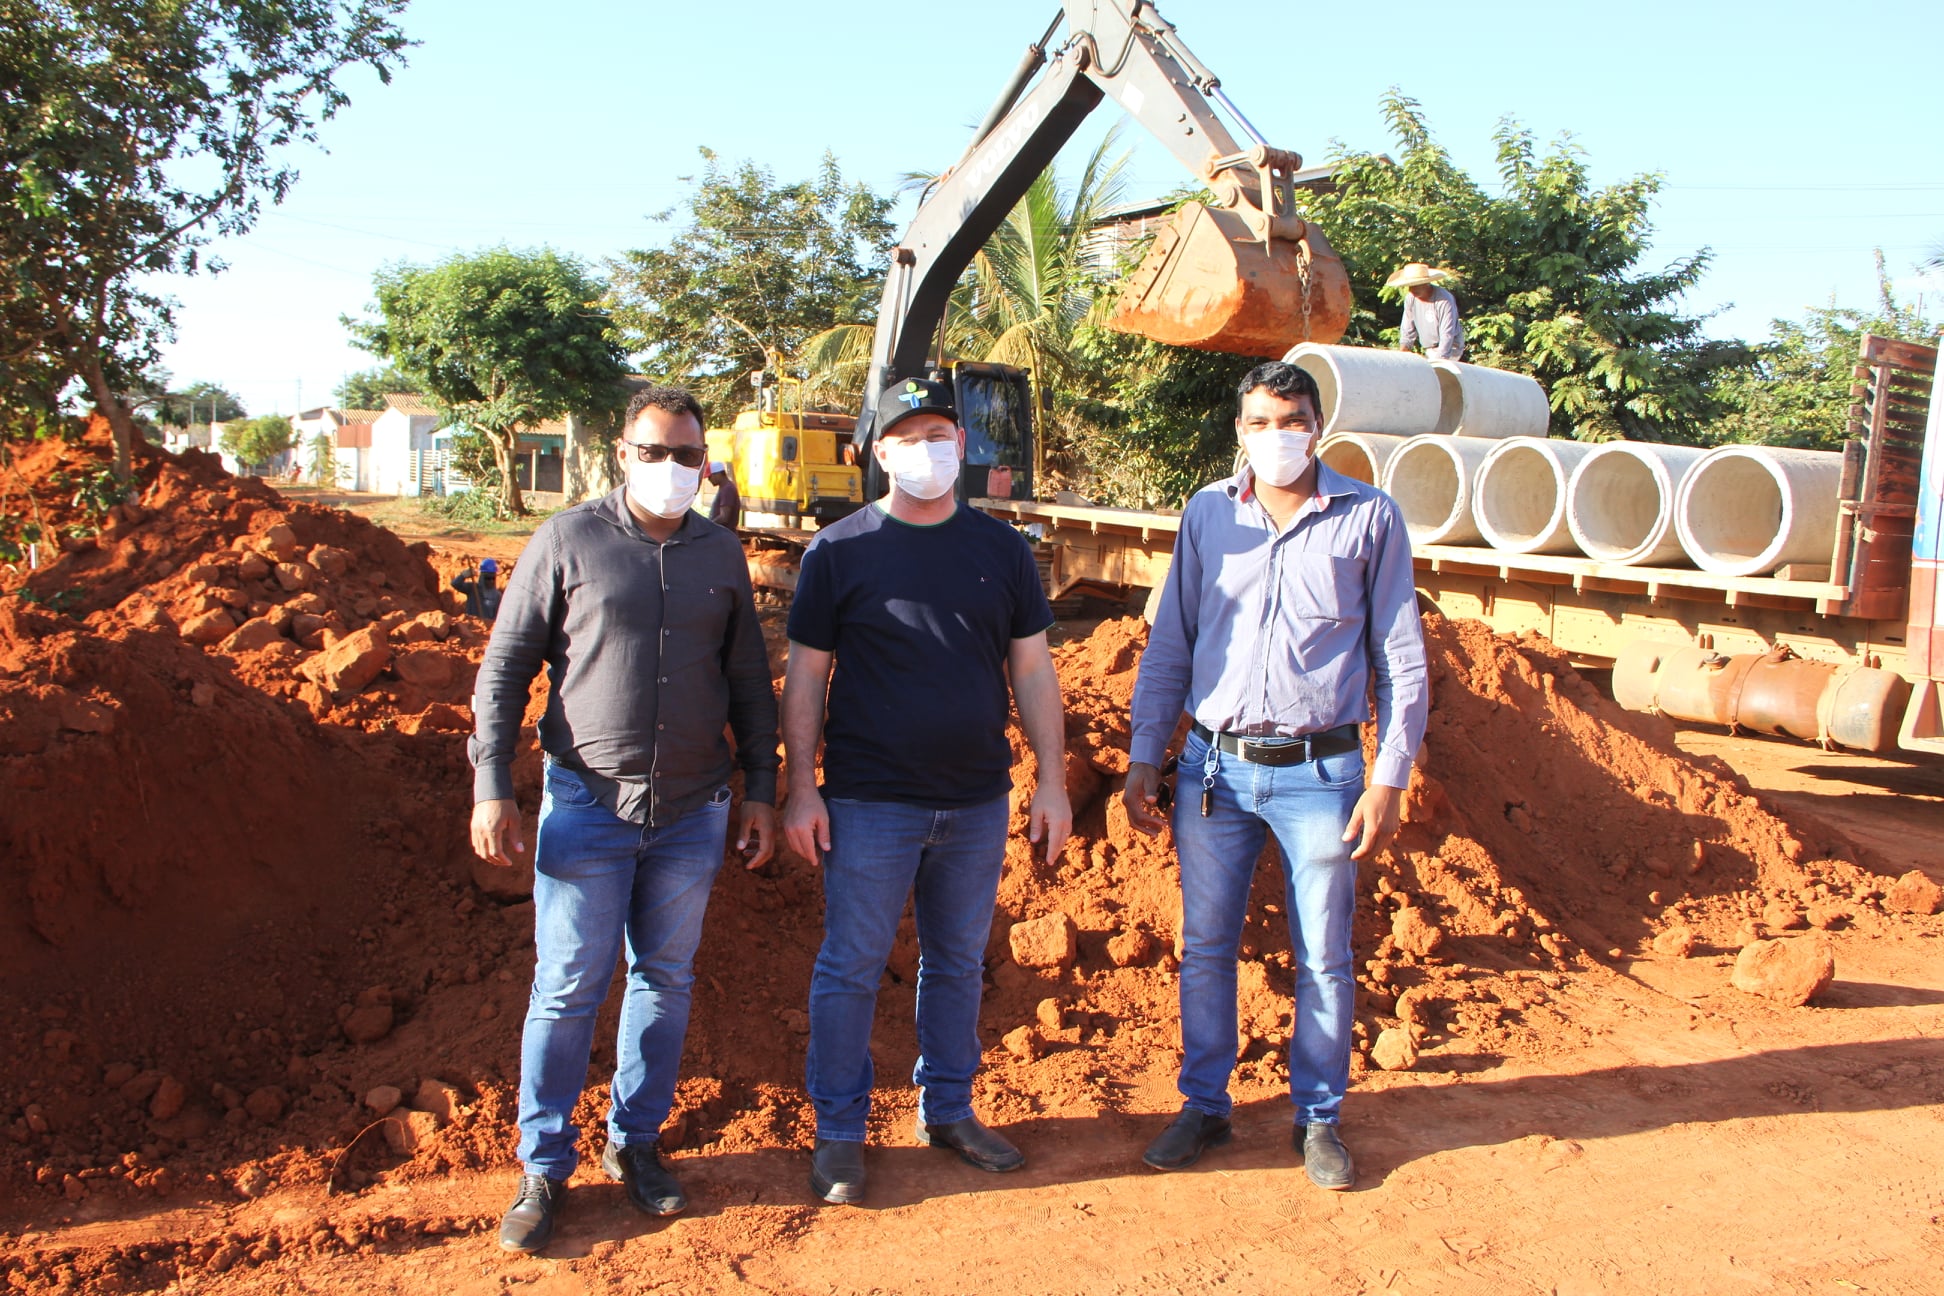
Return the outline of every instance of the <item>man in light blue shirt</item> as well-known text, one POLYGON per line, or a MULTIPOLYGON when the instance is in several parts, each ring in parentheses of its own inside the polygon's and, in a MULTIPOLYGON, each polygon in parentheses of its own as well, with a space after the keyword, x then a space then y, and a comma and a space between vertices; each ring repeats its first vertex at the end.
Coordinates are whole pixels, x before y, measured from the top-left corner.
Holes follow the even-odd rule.
POLYGON ((1289 1066, 1296 1136, 1311 1181, 1329 1190, 1351 1187, 1355 1170, 1336 1130, 1349 1072, 1354 996, 1351 941, 1358 861, 1366 858, 1396 831, 1402 795, 1428 717, 1427 669, 1405 520, 1389 496, 1316 463, 1320 400, 1311 375, 1288 363, 1270 361, 1243 377, 1236 426, 1249 466, 1190 499, 1132 701, 1132 761, 1123 800, 1134 827, 1153 834, 1164 825, 1158 800, 1165 751, 1185 710, 1193 722, 1181 753, 1173 823, 1183 894, 1181 993, 1183 1111, 1143 1156, 1154 1169, 1183 1168, 1230 1137, 1228 1085, 1237 1055, 1236 962, 1255 864, 1269 831, 1279 841, 1296 974, 1289 1066), (1370 717, 1373 698, 1378 742, 1367 789, 1359 724, 1370 717))

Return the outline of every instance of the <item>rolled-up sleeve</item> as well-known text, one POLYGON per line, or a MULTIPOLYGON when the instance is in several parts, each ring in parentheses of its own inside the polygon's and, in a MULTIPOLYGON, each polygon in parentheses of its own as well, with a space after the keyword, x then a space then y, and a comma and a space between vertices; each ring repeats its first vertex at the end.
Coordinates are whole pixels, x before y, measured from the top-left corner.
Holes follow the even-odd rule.
POLYGON ((1146 649, 1143 654, 1130 707, 1130 760, 1160 766, 1185 706, 1191 682, 1195 631, 1199 621, 1202 574, 1195 541, 1194 502, 1182 519, 1176 545, 1146 649))
POLYGON ((1370 779, 1376 785, 1404 789, 1426 727, 1429 701, 1427 661, 1418 608, 1408 530, 1397 505, 1386 497, 1380 507, 1374 559, 1368 570, 1367 589, 1370 610, 1366 633, 1379 746, 1370 779))
POLYGON ((477 671, 472 703, 477 725, 467 750, 475 769, 474 802, 514 797, 511 769, 533 679, 547 658, 562 601, 556 530, 545 525, 527 546, 505 589, 486 652, 477 671))

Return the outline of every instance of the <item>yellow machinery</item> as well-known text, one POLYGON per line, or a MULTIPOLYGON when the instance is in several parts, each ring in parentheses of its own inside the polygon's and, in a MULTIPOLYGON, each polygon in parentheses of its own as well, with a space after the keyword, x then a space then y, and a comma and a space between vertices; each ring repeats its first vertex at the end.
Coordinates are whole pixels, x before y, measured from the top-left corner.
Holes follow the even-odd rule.
POLYGON ((850 415, 757 408, 741 411, 730 428, 707 430, 706 439, 711 459, 726 463, 741 499, 745 523, 751 527, 798 527, 807 519, 824 524, 858 509, 863 502, 861 473, 852 461, 851 440, 855 419, 850 415))

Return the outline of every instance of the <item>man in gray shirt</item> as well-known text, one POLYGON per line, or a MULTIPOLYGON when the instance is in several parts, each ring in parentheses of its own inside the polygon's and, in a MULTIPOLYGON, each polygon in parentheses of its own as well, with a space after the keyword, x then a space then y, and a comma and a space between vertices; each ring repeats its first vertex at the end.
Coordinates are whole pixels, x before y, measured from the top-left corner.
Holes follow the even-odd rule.
POLYGON ((1399 349, 1409 351, 1421 345, 1425 359, 1461 360, 1464 352, 1464 336, 1455 296, 1441 284, 1454 278, 1450 271, 1410 262, 1388 278, 1385 287, 1405 288, 1404 309, 1400 326, 1399 349))
POLYGON ((1237 1058, 1237 953, 1257 860, 1270 831, 1279 843, 1296 976, 1288 1061, 1297 1143, 1312 1183, 1336 1191, 1354 1184, 1354 1167, 1336 1129, 1348 1079, 1354 999, 1351 928, 1356 898, 1356 866, 1396 830, 1402 794, 1428 717, 1427 668, 1404 518, 1389 496, 1316 463, 1319 397, 1312 376, 1291 364, 1271 361, 1243 377, 1236 428, 1249 462, 1240 474, 1199 491, 1188 503, 1133 697, 1131 760, 1123 801, 1133 827, 1152 834, 1165 825, 1158 808, 1160 765, 1184 710, 1193 722, 1180 755, 1173 825, 1183 902, 1180 992, 1183 1110, 1143 1155, 1153 1169, 1181 1169, 1230 1137, 1228 1083, 1237 1058), (1374 696, 1377 742, 1368 788, 1359 729, 1374 696))
POLYGON ((522 1040, 518 1195, 502 1221, 501 1247, 531 1253, 548 1243, 576 1159, 573 1111, 586 1078, 595 1019, 625 943, 627 970, 603 1166, 643 1212, 670 1216, 686 1207, 686 1195, 658 1157, 658 1133, 670 1112, 690 1005, 691 970, 709 891, 723 859, 734 767, 744 772, 744 795, 738 843, 754 869, 772 855, 778 758, 776 701, 743 553, 737 537, 691 510, 706 460, 702 410, 685 390, 649 387, 631 398, 617 451, 625 484, 606 497, 558 513, 535 530, 506 588, 475 690, 473 846, 480 857, 504 866, 526 848, 510 772, 532 679, 544 664, 551 690, 538 733, 546 756, 545 784, 534 854, 535 974, 522 1040))

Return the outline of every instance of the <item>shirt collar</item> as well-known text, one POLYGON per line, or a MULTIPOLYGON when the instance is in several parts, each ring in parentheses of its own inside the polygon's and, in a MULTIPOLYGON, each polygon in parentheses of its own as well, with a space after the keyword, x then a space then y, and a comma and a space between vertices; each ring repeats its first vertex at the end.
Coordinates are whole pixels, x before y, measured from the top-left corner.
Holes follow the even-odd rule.
MULTIPOLYGON (((1356 486, 1353 481, 1318 461, 1314 498, 1326 502, 1356 495, 1356 486)), ((1244 504, 1255 502, 1256 497, 1252 467, 1245 463, 1238 472, 1224 484, 1225 490, 1232 499, 1244 504)))
POLYGON ((692 509, 686 513, 676 531, 665 540, 657 542, 640 529, 626 502, 626 485, 616 488, 594 505, 594 512, 613 525, 632 535, 652 543, 673 544, 690 538, 691 524, 697 517, 692 509))

